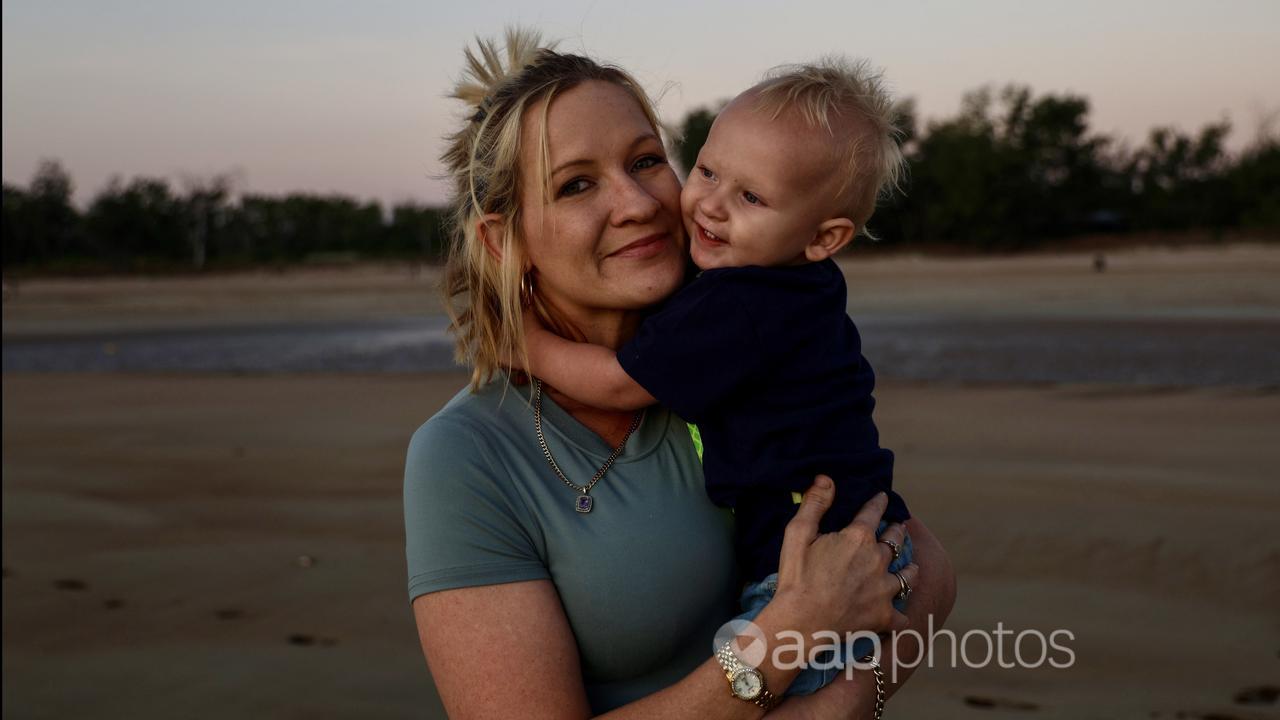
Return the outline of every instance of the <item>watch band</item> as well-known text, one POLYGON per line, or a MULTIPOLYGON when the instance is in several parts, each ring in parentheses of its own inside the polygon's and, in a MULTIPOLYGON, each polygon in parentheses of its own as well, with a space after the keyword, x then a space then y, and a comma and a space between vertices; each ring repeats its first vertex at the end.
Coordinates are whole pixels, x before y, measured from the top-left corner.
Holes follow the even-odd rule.
POLYGON ((726 642, 717 649, 715 656, 724 671, 729 682, 730 694, 736 698, 751 702, 767 711, 777 706, 783 700, 767 689, 763 675, 756 668, 747 666, 741 662, 732 648, 731 642, 726 642), (741 671, 752 672, 758 677, 760 684, 760 691, 752 698, 743 698, 733 691, 733 678, 741 671))

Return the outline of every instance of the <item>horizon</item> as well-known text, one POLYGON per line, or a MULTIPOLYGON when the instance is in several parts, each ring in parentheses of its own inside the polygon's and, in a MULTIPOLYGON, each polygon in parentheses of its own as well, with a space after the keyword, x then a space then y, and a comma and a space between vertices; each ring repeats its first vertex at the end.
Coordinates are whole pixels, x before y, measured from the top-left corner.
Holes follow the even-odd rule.
POLYGON ((774 33, 777 13, 724 2, 690 9, 665 0, 643 7, 585 2, 534 10, 509 2, 483 8, 427 7, 397 0, 365 5, 284 1, 264 8, 238 1, 211 7, 189 3, 108 7, 82 0, 51 5, 22 1, 3 4, 3 182, 26 186, 41 159, 57 159, 75 181, 75 202, 83 208, 112 178, 234 175, 236 193, 343 195, 390 206, 403 201, 440 206, 445 196, 439 161, 441 139, 465 109, 443 97, 461 67, 462 49, 475 35, 498 36, 507 23, 533 26, 564 49, 618 64, 635 74, 652 94, 662 96, 658 113, 674 124, 690 110, 729 98, 772 66, 841 51, 881 65, 899 97, 915 97, 921 125, 957 114, 961 95, 982 86, 1027 85, 1036 94, 1080 94, 1090 101, 1090 129, 1131 147, 1141 146, 1152 128, 1166 125, 1192 134, 1207 124, 1230 119, 1229 149, 1239 151, 1280 111, 1280 83, 1265 80, 1267 67, 1280 67, 1280 3, 1232 2, 1229 12, 1205 2, 1104 4, 1096 2, 1028 6, 1003 0, 968 9, 920 2, 907 7, 858 9, 803 2, 787 9, 788 20, 803 15, 816 25, 807 36, 774 33), (678 28, 665 18, 684 15, 678 28))

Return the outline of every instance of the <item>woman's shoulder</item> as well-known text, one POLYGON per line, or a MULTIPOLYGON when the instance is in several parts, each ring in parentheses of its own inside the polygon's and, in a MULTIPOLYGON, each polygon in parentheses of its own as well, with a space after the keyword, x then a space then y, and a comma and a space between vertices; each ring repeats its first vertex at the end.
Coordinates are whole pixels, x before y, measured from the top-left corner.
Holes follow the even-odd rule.
POLYGON ((474 391, 469 387, 464 387, 437 412, 416 428, 411 437, 408 450, 410 470, 415 465, 472 465, 501 454, 511 432, 514 418, 527 403, 518 386, 508 386, 501 380, 495 380, 474 391))
POLYGON ((529 405, 521 386, 509 385, 499 377, 473 391, 469 386, 461 389, 437 412, 420 425, 413 434, 413 439, 475 440, 491 436, 511 423, 514 414, 518 414, 529 405))
MULTIPOLYGON (((475 393, 465 388, 414 432, 407 451, 404 480, 404 502, 406 547, 410 576, 410 597, 440 589, 548 577, 536 518, 530 511, 516 473, 509 469, 510 440, 503 446, 505 408, 484 388, 475 393)), ((500 403, 523 403, 517 393, 509 393, 500 403)))

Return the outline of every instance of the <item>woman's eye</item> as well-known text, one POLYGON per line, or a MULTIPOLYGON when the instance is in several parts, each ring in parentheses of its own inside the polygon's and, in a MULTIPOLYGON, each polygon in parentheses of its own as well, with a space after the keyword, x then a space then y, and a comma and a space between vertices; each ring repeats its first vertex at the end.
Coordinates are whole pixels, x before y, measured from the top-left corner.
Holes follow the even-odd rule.
POLYGON ((634 170, 639 170, 648 169, 664 163, 666 162, 664 158, 656 155, 649 155, 638 159, 633 167, 634 170))
POLYGON ((744 192, 743 195, 744 200, 750 204, 755 205, 760 204, 760 199, 754 193, 748 192, 744 192))
POLYGON ((557 193, 557 197, 565 197, 578 194, 588 189, 590 185, 590 181, 584 178, 577 178, 569 181, 560 187, 557 193))

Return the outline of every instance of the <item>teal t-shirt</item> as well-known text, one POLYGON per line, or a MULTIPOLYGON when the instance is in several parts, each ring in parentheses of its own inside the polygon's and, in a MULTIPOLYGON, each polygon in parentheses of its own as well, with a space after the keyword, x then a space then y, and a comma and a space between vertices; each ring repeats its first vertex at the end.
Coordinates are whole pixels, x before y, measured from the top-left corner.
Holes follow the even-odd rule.
MULTIPOLYGON (((663 408, 651 407, 613 466, 591 492, 594 508, 586 514, 575 511, 576 493, 552 472, 536 440, 528 387, 508 387, 501 378, 473 394, 465 389, 415 432, 407 454, 404 495, 409 598, 444 589, 542 579, 553 581, 578 644, 585 686, 594 712, 603 712, 673 684, 711 656, 715 629, 737 613, 732 513, 714 506, 706 496, 701 469, 686 424, 663 408)), ((568 479, 585 485, 613 449, 544 395, 543 428, 550 449, 568 479)))

